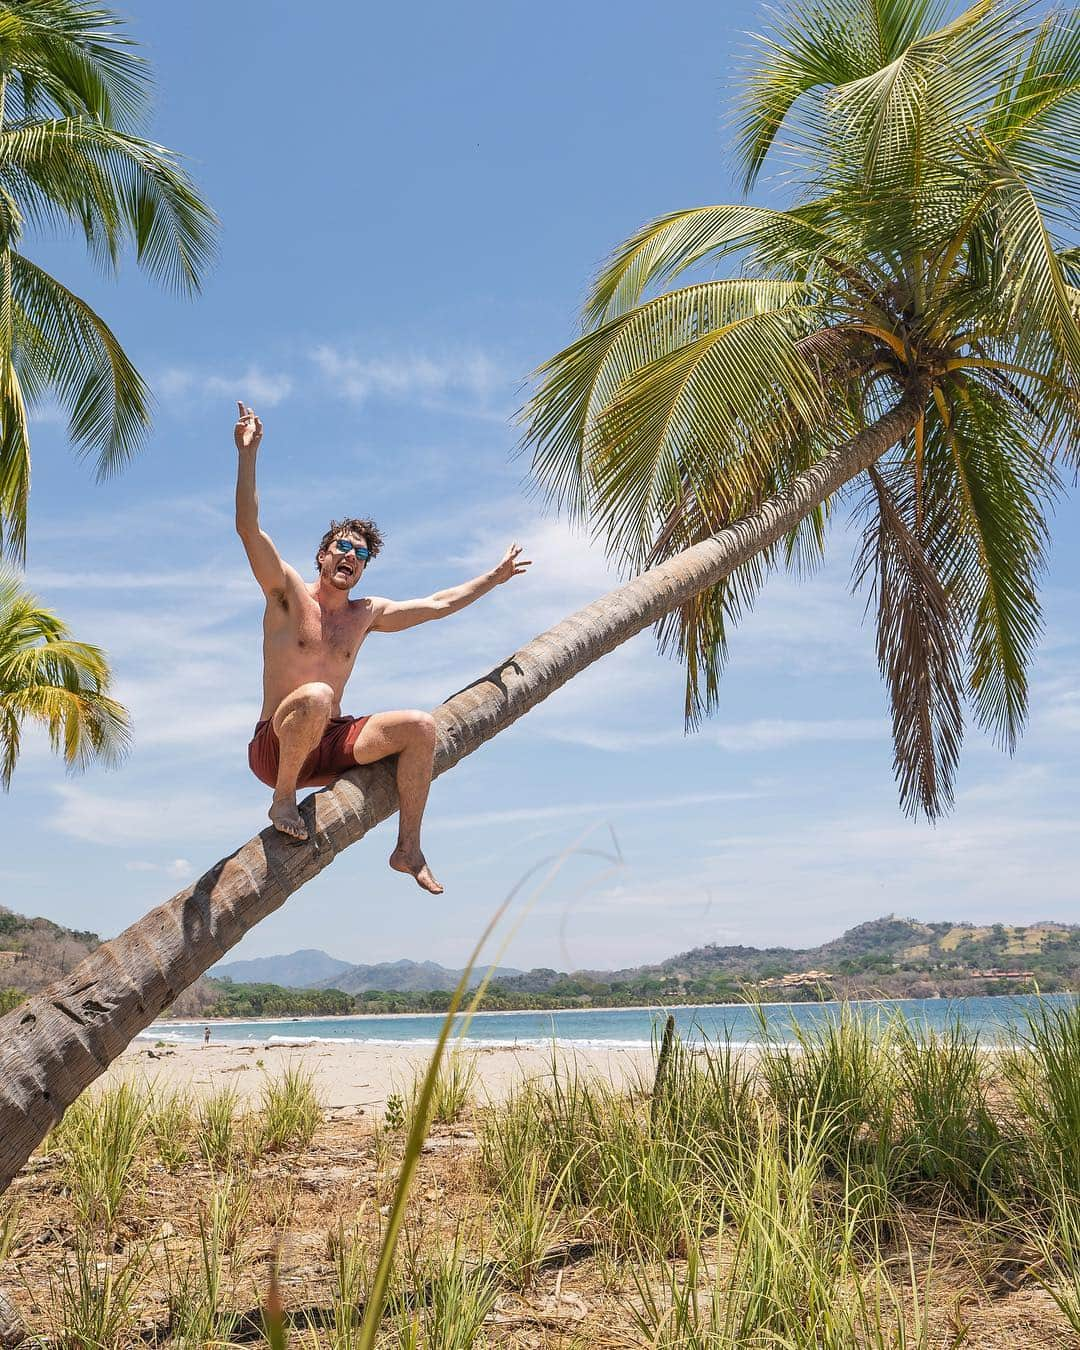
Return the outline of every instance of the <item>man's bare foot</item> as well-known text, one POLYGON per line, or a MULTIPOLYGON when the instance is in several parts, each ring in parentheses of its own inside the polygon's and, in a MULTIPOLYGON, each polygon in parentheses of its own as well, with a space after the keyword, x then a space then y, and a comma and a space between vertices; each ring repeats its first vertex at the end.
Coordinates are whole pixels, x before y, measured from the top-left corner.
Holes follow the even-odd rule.
POLYGON ((270 820, 278 832, 298 842, 305 842, 308 838, 308 831, 300 815, 295 801, 282 800, 273 802, 268 814, 270 820))
POLYGON ((443 893, 444 888, 433 876, 421 851, 410 852, 398 846, 389 858, 390 868, 413 876, 419 886, 430 893, 437 895, 443 893))

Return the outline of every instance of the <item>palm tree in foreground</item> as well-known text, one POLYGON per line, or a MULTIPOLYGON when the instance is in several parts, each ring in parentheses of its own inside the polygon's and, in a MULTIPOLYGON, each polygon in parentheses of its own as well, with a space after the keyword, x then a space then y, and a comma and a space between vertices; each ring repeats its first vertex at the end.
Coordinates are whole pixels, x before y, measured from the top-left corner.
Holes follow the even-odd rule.
MULTIPOLYGON (((538 474, 560 500, 599 520, 616 552, 651 569, 546 632, 437 709, 436 773, 443 773, 602 655, 654 623, 689 656, 692 712, 709 704, 726 621, 767 566, 818 546, 830 502, 861 475, 872 492, 867 564, 878 575, 881 649, 899 707, 902 791, 933 811, 944 798, 956 744, 961 629, 969 634, 970 691, 978 716, 1011 740, 1023 721, 1026 667, 1038 622, 1033 588, 1044 538, 1043 503, 1053 488, 1053 447, 1068 451, 1076 414, 1076 264, 1049 232, 1065 207, 1059 138, 1080 93, 1076 37, 1061 23, 1027 32, 1014 13, 984 3, 943 29, 930 3, 834 1, 797 14, 770 39, 750 80, 740 142, 751 180, 784 126, 793 150, 814 166, 817 194, 787 212, 725 206, 671 216, 637 235, 600 276, 587 334, 548 366, 529 416, 538 474), (735 250, 755 274, 640 300, 646 285, 735 250)), ((70 1102, 199 974, 396 806, 390 767, 380 764, 351 773, 302 803, 311 841, 297 848, 269 828, 94 954, 74 972, 0 1019, 0 1185, 6 1183, 70 1102)))
POLYGON ((8 790, 20 749, 23 723, 35 723, 47 730, 53 751, 61 754, 70 769, 82 768, 92 761, 115 763, 123 754, 128 744, 128 721, 125 709, 108 695, 111 674, 101 649, 73 640, 63 622, 37 602, 14 577, 0 570, 0 789, 8 790))
POLYGON ((134 134, 147 112, 150 77, 146 63, 134 53, 117 16, 87 0, 11 0, 0 4, 0 549, 19 563, 24 558, 30 479, 30 413, 47 398, 57 401, 69 418, 69 438, 80 453, 94 456, 99 478, 115 472, 135 453, 149 426, 149 390, 105 321, 83 300, 27 257, 26 230, 63 224, 80 231, 94 260, 115 267, 124 245, 133 244, 138 261, 154 275, 183 292, 195 292, 210 255, 216 223, 172 151, 134 134))

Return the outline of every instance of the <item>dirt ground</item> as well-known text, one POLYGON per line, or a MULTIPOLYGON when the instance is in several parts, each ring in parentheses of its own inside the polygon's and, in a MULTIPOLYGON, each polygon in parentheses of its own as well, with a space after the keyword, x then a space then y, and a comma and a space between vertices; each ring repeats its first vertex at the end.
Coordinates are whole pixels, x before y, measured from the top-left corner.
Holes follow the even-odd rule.
MULTIPOLYGON (((340 1232, 359 1233, 375 1245, 396 1178, 403 1137, 375 1127, 364 1107, 327 1110, 310 1147, 262 1157, 246 1165, 240 1184, 251 1182, 236 1222, 235 1248, 226 1268, 222 1303, 252 1314, 230 1337, 235 1341, 261 1340, 257 1320, 276 1260, 286 1313, 295 1325, 324 1320, 333 1302, 335 1245, 340 1232)), ((918 1269, 932 1262, 928 1346, 999 1350, 1079 1344, 1030 1267, 1031 1253, 997 1244, 987 1228, 931 1215, 911 1215, 906 1234, 918 1269)), ((513 1346, 630 1346, 646 1344, 632 1317, 638 1294, 631 1269, 584 1214, 528 1290, 500 1292, 480 1343, 513 1346)), ((97 1261, 98 1272, 122 1269, 129 1258, 140 1261, 137 1291, 133 1298, 131 1343, 168 1342, 167 1272, 197 1258, 215 1176, 202 1161, 187 1161, 176 1175, 144 1156, 110 1247, 97 1261)), ((15 1230, 0 1281, 32 1333, 50 1334, 63 1269, 79 1238, 56 1151, 35 1156, 11 1189, 15 1230)), ((404 1241, 421 1246, 452 1242, 455 1232, 466 1234, 470 1251, 484 1259, 484 1214, 492 1198, 479 1179, 477 1120, 467 1115, 460 1124, 432 1129, 409 1201, 404 1241)), ((898 1283, 910 1275, 898 1244, 898 1283)), ((313 1334, 329 1345, 326 1330, 313 1334)))

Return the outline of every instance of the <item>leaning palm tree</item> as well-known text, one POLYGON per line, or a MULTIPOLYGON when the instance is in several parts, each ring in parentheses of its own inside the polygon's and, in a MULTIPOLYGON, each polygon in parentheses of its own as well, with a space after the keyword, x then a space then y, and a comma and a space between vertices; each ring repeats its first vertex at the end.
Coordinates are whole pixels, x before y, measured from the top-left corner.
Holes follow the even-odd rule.
MULTIPOLYGON (((978 716, 1015 737, 1025 709, 1024 673, 1038 621, 1033 588, 1043 542, 1042 503, 1053 487, 1054 447, 1067 454, 1076 414, 1077 329, 1074 255, 1062 253, 1050 232, 1062 204, 1057 144, 1080 93, 1077 46, 1067 27, 1025 28, 987 3, 942 30, 923 33, 935 15, 928 3, 820 4, 769 38, 771 56, 752 72, 741 138, 751 178, 785 126, 797 154, 816 167, 818 193, 786 211, 724 206, 667 218, 634 238, 600 277, 586 335, 550 364, 530 413, 538 473, 559 499, 600 522, 615 551, 650 569, 538 637, 437 709, 436 773, 443 773, 605 653, 671 614, 669 633, 703 673, 705 707, 728 619, 758 572, 815 544, 838 492, 865 476, 873 494, 869 560, 883 589, 882 655, 902 705, 895 715, 915 741, 916 797, 934 810, 957 735, 948 700, 958 698, 959 625, 969 633, 970 690, 978 716), (645 286, 735 249, 757 273, 642 301, 645 286)), ((302 803, 310 842, 292 847, 270 827, 92 955, 77 969, 0 1020, 0 1186, 6 1183, 69 1103, 185 988, 258 922, 395 808, 392 770, 382 763, 349 774, 302 803)))
POLYGON ((108 694, 111 677, 105 654, 98 648, 72 639, 64 623, 44 607, 14 577, 0 569, 0 789, 8 790, 19 754, 23 725, 28 722, 46 729, 53 752, 60 753, 70 769, 81 769, 93 761, 111 764, 121 758, 128 744, 129 725, 126 710, 108 694))
POLYGON ((112 12, 80 0, 11 0, 0 4, 0 549, 19 562, 25 555, 30 472, 29 414, 46 399, 55 400, 68 415, 70 440, 80 453, 93 456, 99 478, 120 468, 137 449, 149 425, 149 391, 108 325, 88 304, 26 256, 28 231, 59 225, 75 226, 96 261, 112 267, 128 243, 149 272, 182 291, 195 292, 211 252, 214 219, 171 151, 135 134, 148 109, 149 73, 112 12))
POLYGON ((938 0, 800 0, 758 46, 737 112, 738 149, 748 190, 774 160, 791 205, 782 210, 744 204, 707 206, 668 214, 637 231, 600 271, 586 306, 584 335, 546 364, 527 413, 537 479, 552 500, 594 528, 615 558, 633 572, 723 530, 850 436, 863 439, 845 480, 785 537, 680 606, 659 624, 659 642, 685 659, 687 723, 715 709, 729 630, 775 566, 804 564, 825 548, 827 522, 850 505, 863 524, 854 577, 876 597, 878 657, 891 694, 896 773, 903 807, 933 817, 950 805, 967 701, 978 723, 1012 751, 1026 716, 1030 659, 1041 626, 1037 584, 1047 536, 1046 507, 1057 486, 1055 459, 1074 457, 1080 340, 1077 324, 1079 256, 1063 235, 1076 222, 1076 131, 1080 121, 1080 27, 1058 13, 1030 25, 1030 8, 982 0, 949 23, 938 0), (739 275, 670 288, 675 278, 735 259, 739 275), (883 446, 880 419, 902 408, 902 424, 883 446))

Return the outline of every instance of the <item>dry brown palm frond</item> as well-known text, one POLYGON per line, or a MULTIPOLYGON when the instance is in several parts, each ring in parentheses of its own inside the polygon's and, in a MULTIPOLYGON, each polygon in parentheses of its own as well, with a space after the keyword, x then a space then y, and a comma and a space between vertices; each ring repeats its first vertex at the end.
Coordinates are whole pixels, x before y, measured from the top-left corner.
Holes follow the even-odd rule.
POLYGON ((915 484, 908 465, 900 471, 910 480, 910 487, 899 499, 876 467, 869 470, 874 514, 866 528, 855 571, 857 583, 872 574, 877 604, 877 656, 890 692, 894 745, 894 765, 904 807, 911 815, 920 810, 933 819, 952 803, 954 777, 963 735, 961 650, 963 630, 945 587, 929 561, 920 534, 927 526, 915 526, 915 484))

